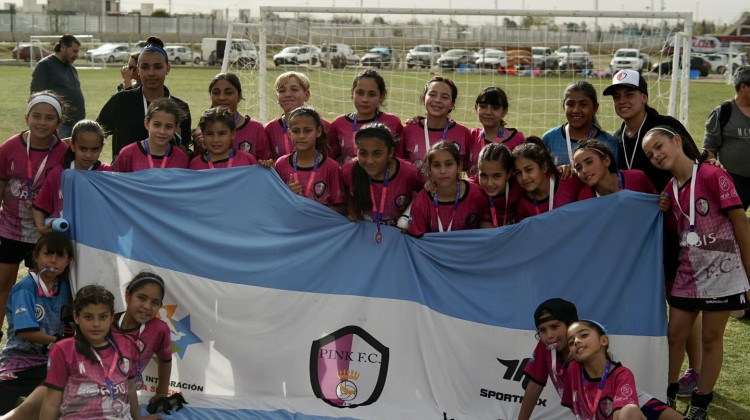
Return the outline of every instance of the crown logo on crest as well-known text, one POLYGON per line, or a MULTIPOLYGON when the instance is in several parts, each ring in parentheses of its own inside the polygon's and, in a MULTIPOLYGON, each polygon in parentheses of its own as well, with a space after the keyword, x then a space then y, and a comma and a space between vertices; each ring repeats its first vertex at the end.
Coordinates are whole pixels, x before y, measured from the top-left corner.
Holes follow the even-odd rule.
POLYGON ((356 381, 360 378, 360 373, 355 370, 349 369, 350 370, 345 369, 337 371, 337 375, 340 380, 349 380, 356 381))

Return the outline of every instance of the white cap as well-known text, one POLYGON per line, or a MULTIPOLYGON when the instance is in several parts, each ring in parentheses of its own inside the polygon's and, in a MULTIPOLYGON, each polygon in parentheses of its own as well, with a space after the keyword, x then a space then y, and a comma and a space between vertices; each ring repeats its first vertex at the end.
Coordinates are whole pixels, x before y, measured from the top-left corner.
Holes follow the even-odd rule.
POLYGON ((646 82, 637 71, 628 69, 617 71, 617 73, 613 76, 612 84, 603 91, 603 95, 612 95, 616 87, 621 86, 625 86, 630 88, 639 90, 646 95, 648 95, 648 88, 646 82))

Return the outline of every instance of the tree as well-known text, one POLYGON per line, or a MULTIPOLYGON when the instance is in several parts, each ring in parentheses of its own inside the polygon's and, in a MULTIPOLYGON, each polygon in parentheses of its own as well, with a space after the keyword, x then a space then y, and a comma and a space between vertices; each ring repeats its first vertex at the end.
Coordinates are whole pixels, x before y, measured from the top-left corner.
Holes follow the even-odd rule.
POLYGON ((514 29, 518 27, 518 24, 513 20, 507 17, 506 16, 503 20, 503 25, 507 28, 514 29))
POLYGON ((373 18, 372 23, 374 25, 386 25, 388 24, 386 20, 382 17, 381 16, 377 16, 373 18))
POLYGON ((533 26, 554 26, 554 19, 551 17, 545 17, 525 16, 522 21, 521 27, 525 28, 529 28, 533 26))
POLYGON ((151 17, 170 17, 170 15, 166 10, 162 9, 157 9, 152 12, 151 17))

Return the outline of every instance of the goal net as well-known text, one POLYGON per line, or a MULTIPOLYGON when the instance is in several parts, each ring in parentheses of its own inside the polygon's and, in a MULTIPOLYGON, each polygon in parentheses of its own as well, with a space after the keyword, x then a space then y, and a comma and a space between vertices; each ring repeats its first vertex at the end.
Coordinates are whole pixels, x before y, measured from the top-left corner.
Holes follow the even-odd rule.
MULTIPOLYGON (((34 35, 30 37, 30 49, 35 52, 30 55, 30 67, 34 67, 39 60, 44 57, 44 52, 46 51, 54 54, 54 44, 60 39, 61 35, 56 35, 52 36, 46 35, 34 35)), ((94 49, 94 39, 92 35, 74 35, 81 43, 81 49, 94 49)), ((93 62, 91 65, 86 67, 76 66, 76 68, 105 68, 104 65, 97 67, 93 62)), ((83 50, 79 55, 83 57, 83 50)))
POLYGON ((280 115, 281 110, 275 102, 274 79, 283 72, 291 70, 304 72, 312 82, 310 105, 316 107, 329 122, 339 115, 355 110, 350 97, 352 78, 365 68, 374 67, 385 77, 389 90, 384 109, 405 119, 424 113, 420 98, 425 82, 435 75, 451 78, 456 84, 459 92, 452 118, 470 128, 481 126, 474 111, 474 99, 484 86, 499 86, 509 97, 508 124, 530 135, 540 136, 549 129, 565 122, 561 93, 574 80, 587 80, 597 88, 600 102, 598 119, 602 128, 612 133, 620 126, 610 99, 600 95, 618 69, 631 68, 642 71, 649 83, 649 104, 664 114, 673 115, 687 125, 688 84, 691 73, 678 70, 689 67, 689 53, 693 22, 691 13, 521 10, 341 8, 315 7, 261 7, 261 25, 232 24, 227 35, 227 49, 233 39, 249 39, 257 48, 257 65, 249 66, 225 55, 223 69, 239 74, 248 100, 255 91, 259 96, 241 104, 252 117, 265 121, 280 115), (445 57, 454 54, 453 60, 441 59, 441 52, 445 57))

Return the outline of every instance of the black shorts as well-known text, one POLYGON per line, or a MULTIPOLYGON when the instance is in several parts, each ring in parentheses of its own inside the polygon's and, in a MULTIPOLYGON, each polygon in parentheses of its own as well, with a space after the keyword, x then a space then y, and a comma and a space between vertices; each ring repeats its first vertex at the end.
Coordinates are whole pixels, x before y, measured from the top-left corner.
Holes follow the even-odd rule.
POLYGON ((35 243, 30 243, 18 241, 11 239, 0 237, 0 263, 13 264, 18 264, 22 261, 25 261, 26 267, 33 267, 33 251, 35 247, 35 243))
POLYGON ((4 380, 0 380, 0 415, 5 414, 16 406, 19 397, 25 397, 31 394, 32 391, 43 382, 46 377, 47 367, 45 364, 27 369, 23 371, 15 373, 15 378, 4 380))
POLYGON ((669 299, 670 306, 679 309, 690 312, 705 311, 711 311, 715 312, 724 311, 733 311, 750 309, 750 304, 747 299, 746 292, 733 295, 714 298, 688 298, 671 296, 669 299))
POLYGON ((640 409, 642 413, 647 420, 657 420, 662 413, 669 408, 667 404, 655 398, 652 398, 643 405, 640 409))

